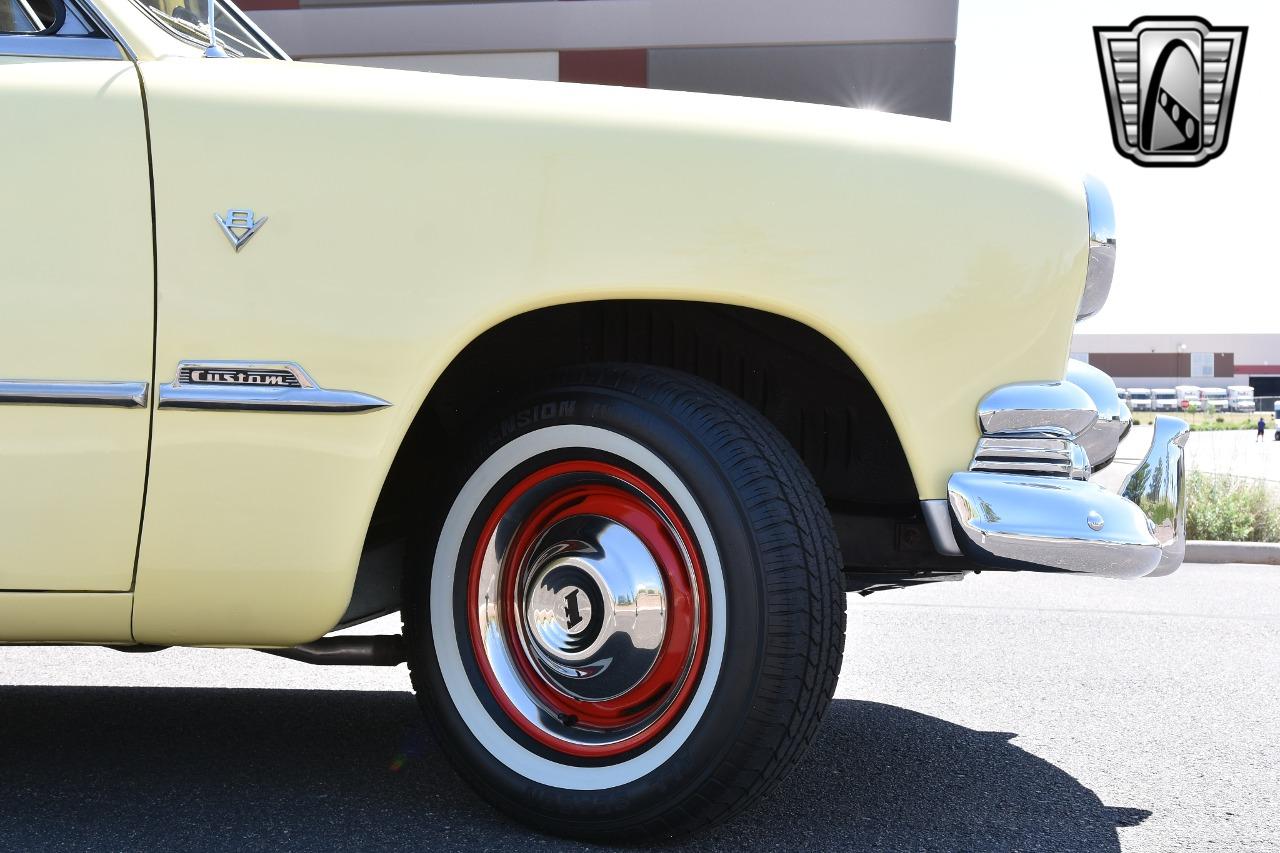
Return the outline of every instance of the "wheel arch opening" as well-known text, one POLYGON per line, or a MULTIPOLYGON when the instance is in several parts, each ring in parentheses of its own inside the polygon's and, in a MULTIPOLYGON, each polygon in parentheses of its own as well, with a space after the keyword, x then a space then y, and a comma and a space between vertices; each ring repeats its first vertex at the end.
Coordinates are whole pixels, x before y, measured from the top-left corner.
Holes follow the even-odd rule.
POLYGON ((612 300, 563 304, 522 313, 492 327, 467 344, 432 387, 396 455, 375 508, 352 599, 343 626, 399 609, 399 567, 414 505, 428 489, 433 472, 447 471, 476 418, 496 408, 538 376, 564 366, 595 362, 627 362, 680 370, 715 383, 761 412, 791 444, 814 477, 831 510, 850 571, 882 564, 903 546, 901 524, 913 525, 907 549, 935 556, 919 521, 918 493, 901 442, 875 389, 848 355, 821 332, 790 318, 761 310, 704 302, 657 300, 612 300))

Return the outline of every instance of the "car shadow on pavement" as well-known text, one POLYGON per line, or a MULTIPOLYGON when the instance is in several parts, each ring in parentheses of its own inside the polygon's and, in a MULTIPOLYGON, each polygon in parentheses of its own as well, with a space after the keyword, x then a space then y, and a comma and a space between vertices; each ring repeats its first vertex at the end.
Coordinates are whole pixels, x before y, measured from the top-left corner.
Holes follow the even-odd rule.
MULTIPOLYGON (((506 849, 545 845, 559 851, 588 848, 531 833, 488 808, 455 776, 427 734, 411 695, 391 692, 139 688, 23 687, 0 687, 0 830, 6 850, 417 850, 506 849)), ((1151 813, 1141 809, 1110 807, 1067 773, 1013 745, 1007 733, 975 731, 908 710, 871 702, 835 700, 817 742, 797 769, 743 816, 686 843, 649 848, 744 851, 762 849, 1119 851, 1117 827, 1137 825, 1151 813)))

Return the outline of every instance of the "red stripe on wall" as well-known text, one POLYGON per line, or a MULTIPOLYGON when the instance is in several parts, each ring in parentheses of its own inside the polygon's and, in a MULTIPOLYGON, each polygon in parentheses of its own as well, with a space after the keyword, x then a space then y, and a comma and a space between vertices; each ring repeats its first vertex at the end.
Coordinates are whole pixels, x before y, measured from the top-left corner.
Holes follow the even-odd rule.
POLYGON ((296 9, 300 8, 300 0, 238 0, 237 5, 241 10, 248 11, 276 10, 287 9, 296 9))
POLYGON ((1235 364, 1234 369, 1237 375, 1251 374, 1264 375, 1280 375, 1280 365, 1261 365, 1235 364))
POLYGON ((643 88, 648 86, 647 64, 648 51, 644 49, 561 51, 559 55, 559 79, 563 82, 589 83, 643 88))

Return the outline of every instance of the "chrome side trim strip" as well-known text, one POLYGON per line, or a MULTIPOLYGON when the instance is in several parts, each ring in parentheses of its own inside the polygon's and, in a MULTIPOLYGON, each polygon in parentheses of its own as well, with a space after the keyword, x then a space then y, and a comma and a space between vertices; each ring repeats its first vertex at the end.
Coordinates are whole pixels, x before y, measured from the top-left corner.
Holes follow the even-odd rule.
POLYGON ((326 389, 318 385, 300 365, 290 362, 218 361, 183 361, 179 363, 176 378, 170 383, 160 386, 158 409, 333 413, 360 413, 388 407, 392 403, 377 397, 359 392, 326 389))
POLYGON ((144 408, 148 401, 148 382, 104 382, 0 380, 0 404, 99 406, 127 408, 144 408))
POLYGON ((0 55, 11 56, 80 59, 121 60, 126 58, 120 46, 112 39, 95 36, 2 34, 0 38, 0 55))
POLYGON ((198 388, 168 385, 161 387, 158 408, 166 409, 233 411, 336 413, 358 413, 384 408, 392 404, 379 398, 357 392, 327 390, 319 388, 282 390, 252 387, 198 388))

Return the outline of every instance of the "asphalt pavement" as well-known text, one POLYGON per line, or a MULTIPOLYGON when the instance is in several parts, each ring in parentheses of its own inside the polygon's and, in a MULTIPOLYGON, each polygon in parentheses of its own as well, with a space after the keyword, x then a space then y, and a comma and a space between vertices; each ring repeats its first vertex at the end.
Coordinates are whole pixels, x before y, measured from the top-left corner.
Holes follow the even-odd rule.
MULTIPOLYGON (((1280 567, 1188 566, 1169 578, 1135 582, 988 573, 959 582, 850 599, 850 635, 837 694, 815 747, 786 779, 748 814, 700 838, 649 850, 1124 851, 1280 851, 1280 567)), ((587 848, 527 831, 497 814, 460 783, 424 730, 403 667, 382 670, 308 666, 249 651, 179 650, 133 655, 100 649, 0 649, 0 850, 22 850, 578 850, 587 848)))

